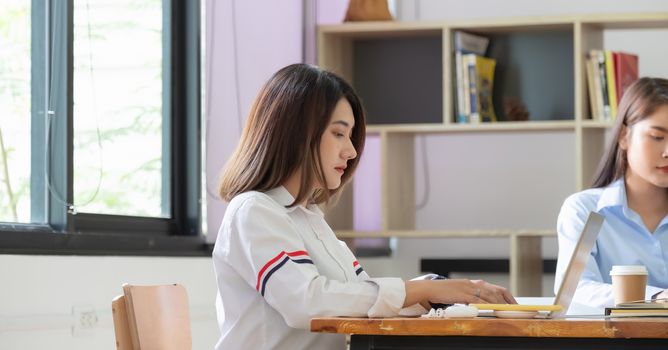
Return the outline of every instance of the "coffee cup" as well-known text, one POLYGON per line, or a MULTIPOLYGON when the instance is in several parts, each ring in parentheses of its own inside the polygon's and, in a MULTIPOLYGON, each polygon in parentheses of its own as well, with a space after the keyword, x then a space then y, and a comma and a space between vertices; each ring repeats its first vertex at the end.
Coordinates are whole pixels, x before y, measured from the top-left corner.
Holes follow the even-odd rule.
POLYGON ((610 273, 612 280, 613 292, 615 304, 625 303, 645 299, 645 291, 648 273, 646 267, 642 265, 614 265, 610 273))

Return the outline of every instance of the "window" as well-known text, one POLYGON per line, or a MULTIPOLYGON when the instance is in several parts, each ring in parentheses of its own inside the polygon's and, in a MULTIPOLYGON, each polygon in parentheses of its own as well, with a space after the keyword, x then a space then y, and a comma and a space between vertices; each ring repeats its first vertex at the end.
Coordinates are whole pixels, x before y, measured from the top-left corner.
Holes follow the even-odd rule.
POLYGON ((162 148, 163 137, 162 54, 163 12, 161 0, 138 1, 134 0, 74 0, 73 25, 73 182, 74 202, 77 211, 111 214, 156 217, 169 217, 169 200, 162 201, 162 182, 170 180, 162 178, 163 159, 169 151, 162 148))
POLYGON ((0 221, 9 222, 30 222, 30 156, 31 152, 30 135, 30 114, 31 108, 30 79, 31 65, 30 49, 31 43, 30 18, 31 8, 30 3, 24 0, 11 0, 4 2, 0 10, 0 65, 0 221))
POLYGON ((5 0, 0 11, 0 194, 0 252, 12 253, 181 255, 206 254, 207 249, 201 234, 200 99, 200 1, 158 0, 5 0))

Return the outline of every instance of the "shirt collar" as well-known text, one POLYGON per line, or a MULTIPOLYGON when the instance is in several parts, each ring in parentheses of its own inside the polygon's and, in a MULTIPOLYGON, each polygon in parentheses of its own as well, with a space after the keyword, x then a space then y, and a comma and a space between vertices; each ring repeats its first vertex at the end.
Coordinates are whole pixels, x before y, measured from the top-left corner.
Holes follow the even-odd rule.
POLYGON ((624 208, 628 208, 628 206, 625 188, 624 178, 622 177, 604 188, 602 193, 598 201, 597 208, 597 212, 607 207, 613 207, 620 206, 624 208))
POLYGON ((306 212, 318 215, 323 216, 323 212, 320 210, 319 206, 314 204, 310 204, 306 207, 300 204, 292 207, 286 207, 294 202, 294 198, 287 189, 283 186, 279 186, 266 192, 265 193, 278 203, 284 208, 287 213, 292 212, 298 208, 306 212))

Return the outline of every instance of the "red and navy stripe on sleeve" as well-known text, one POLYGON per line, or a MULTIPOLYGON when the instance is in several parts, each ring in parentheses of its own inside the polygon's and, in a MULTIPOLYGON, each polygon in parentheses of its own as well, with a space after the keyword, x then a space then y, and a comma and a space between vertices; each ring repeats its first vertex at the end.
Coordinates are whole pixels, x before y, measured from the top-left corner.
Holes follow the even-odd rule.
POLYGON ((360 264, 356 260, 353 262, 353 266, 355 269, 356 276, 357 275, 359 275, 364 271, 360 264))
POLYGON ((258 274, 256 286, 256 290, 260 292, 263 297, 264 295, 267 282, 272 275, 289 261, 299 264, 314 264, 306 251, 299 251, 289 252, 281 251, 280 253, 265 264, 258 274))

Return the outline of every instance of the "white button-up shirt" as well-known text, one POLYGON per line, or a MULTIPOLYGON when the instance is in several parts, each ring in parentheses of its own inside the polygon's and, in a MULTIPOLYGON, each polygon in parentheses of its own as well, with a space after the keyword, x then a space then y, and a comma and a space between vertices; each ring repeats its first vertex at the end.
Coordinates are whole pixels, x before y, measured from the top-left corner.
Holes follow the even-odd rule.
POLYGON ((213 253, 214 268, 218 284, 217 307, 218 321, 221 333, 216 349, 345 349, 345 335, 310 333, 310 318, 322 316, 390 317, 398 315, 405 298, 405 284, 400 278, 370 278, 344 243, 338 240, 317 205, 285 207, 295 200, 283 186, 264 193, 252 191, 238 195, 230 202, 221 225, 213 253))
POLYGON ((605 220, 577 288, 573 301, 583 305, 599 308, 614 306, 611 281, 609 273, 613 265, 645 265, 649 273, 646 294, 646 299, 668 287, 668 217, 664 217, 653 233, 648 230, 639 215, 628 207, 624 181, 620 179, 604 188, 589 189, 572 195, 564 202, 559 215, 557 225, 559 249, 555 285, 555 294, 563 279, 563 275, 589 213, 593 211, 603 215, 605 220))

